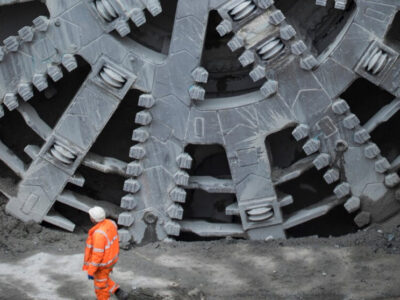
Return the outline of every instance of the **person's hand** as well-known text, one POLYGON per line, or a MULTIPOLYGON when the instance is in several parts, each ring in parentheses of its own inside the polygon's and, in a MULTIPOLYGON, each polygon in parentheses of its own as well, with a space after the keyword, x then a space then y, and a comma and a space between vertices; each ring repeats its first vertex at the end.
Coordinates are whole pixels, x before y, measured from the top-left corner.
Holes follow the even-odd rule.
POLYGON ((90 275, 88 275, 88 280, 94 280, 94 277, 90 275))

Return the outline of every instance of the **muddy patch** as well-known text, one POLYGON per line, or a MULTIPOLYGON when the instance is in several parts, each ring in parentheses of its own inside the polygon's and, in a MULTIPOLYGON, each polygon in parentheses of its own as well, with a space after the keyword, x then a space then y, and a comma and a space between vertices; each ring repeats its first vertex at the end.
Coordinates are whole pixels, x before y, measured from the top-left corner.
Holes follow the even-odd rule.
MULTIPOLYGON (((21 283, 11 284, 7 283, 3 283, 1 277, 0 278, 0 300, 18 299, 19 300, 34 300, 34 298, 30 297, 25 293, 23 291, 24 288, 21 283)), ((27 288, 26 286, 25 289, 27 288)))

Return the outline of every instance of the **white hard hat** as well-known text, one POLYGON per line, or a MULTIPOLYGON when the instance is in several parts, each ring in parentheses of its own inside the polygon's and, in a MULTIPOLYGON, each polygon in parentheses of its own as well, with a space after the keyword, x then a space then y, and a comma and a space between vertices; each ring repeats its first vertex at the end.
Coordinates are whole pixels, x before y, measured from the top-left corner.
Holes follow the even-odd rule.
POLYGON ((94 206, 96 207, 90 208, 88 212, 91 218, 96 222, 100 222, 104 220, 106 216, 105 212, 103 208, 98 206, 94 206))

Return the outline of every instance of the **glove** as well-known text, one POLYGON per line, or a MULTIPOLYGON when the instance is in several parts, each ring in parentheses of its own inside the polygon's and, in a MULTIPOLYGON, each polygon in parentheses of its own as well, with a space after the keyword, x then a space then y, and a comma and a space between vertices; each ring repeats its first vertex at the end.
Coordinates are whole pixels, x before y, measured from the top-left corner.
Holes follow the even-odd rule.
POLYGON ((94 277, 90 275, 88 275, 88 280, 94 280, 94 277))

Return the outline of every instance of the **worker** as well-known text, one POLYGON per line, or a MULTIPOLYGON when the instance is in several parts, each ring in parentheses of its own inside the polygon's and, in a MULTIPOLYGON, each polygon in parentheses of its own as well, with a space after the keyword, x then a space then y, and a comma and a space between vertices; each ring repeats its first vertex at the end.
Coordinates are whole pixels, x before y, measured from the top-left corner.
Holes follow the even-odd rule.
POLYGON ((109 299, 111 294, 115 294, 118 299, 128 299, 128 294, 120 288, 118 284, 111 280, 109 276, 118 260, 119 250, 119 241, 117 229, 117 226, 114 221, 105 218, 105 212, 103 208, 96 206, 88 210, 89 212, 90 220, 95 224, 89 231, 85 250, 83 270, 87 272, 88 279, 94 281, 94 288, 98 300, 104 300, 109 299))

